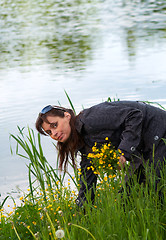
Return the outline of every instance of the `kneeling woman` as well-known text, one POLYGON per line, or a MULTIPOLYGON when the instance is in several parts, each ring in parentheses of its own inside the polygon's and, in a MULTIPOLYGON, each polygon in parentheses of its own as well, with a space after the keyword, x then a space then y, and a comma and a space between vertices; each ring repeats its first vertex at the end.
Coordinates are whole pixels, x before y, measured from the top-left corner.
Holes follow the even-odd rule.
POLYGON ((77 152, 81 152, 81 168, 82 176, 80 182, 81 186, 76 203, 81 207, 86 199, 86 189, 91 190, 91 200, 93 201, 95 193, 94 190, 96 186, 97 177, 90 168, 91 164, 87 156, 92 150, 92 148, 96 142, 102 144, 106 142, 106 137, 116 148, 121 150, 122 154, 119 161, 123 167, 127 159, 130 163, 131 169, 134 173, 137 169, 141 169, 143 162, 151 164, 154 160, 154 167, 157 175, 160 179, 160 172, 166 157, 166 146, 162 138, 166 138, 166 111, 142 102, 132 101, 116 101, 114 102, 104 102, 83 110, 76 117, 71 109, 48 105, 40 112, 36 122, 36 128, 40 133, 50 137, 58 142, 57 146, 59 153, 59 166, 62 170, 63 165, 65 169, 70 157, 72 161, 73 166, 76 166, 75 159, 77 152), (153 153, 154 146, 156 151, 153 153), (86 180, 87 186, 84 183, 86 180))

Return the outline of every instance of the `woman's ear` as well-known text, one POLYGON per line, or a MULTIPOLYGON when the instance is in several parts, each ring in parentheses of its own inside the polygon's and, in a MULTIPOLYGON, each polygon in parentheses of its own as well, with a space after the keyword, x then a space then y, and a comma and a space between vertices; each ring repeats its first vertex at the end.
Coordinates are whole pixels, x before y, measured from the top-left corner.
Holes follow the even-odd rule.
POLYGON ((71 118, 71 114, 67 112, 64 112, 64 116, 70 120, 71 118))

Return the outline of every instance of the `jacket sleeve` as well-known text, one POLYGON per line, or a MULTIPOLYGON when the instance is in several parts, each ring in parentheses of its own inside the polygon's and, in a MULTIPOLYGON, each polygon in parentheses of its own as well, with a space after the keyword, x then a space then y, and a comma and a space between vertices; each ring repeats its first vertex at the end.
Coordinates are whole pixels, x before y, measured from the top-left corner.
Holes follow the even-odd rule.
POLYGON ((143 116, 142 112, 140 110, 136 109, 130 109, 130 110, 126 115, 124 119, 124 124, 123 122, 124 127, 122 132, 121 135, 121 140, 119 146, 117 147, 123 151, 126 158, 130 158, 131 154, 132 154, 136 153, 136 149, 139 145, 141 141, 142 134, 143 116))
POLYGON ((76 204, 80 207, 82 207, 84 202, 90 200, 93 202, 94 200, 96 187, 97 179, 97 175, 93 173, 92 169, 91 168, 87 168, 91 166, 90 160, 88 159, 87 159, 86 155, 83 155, 82 153, 82 159, 80 164, 81 166, 80 186, 80 191, 79 189, 78 197, 76 200, 76 204))

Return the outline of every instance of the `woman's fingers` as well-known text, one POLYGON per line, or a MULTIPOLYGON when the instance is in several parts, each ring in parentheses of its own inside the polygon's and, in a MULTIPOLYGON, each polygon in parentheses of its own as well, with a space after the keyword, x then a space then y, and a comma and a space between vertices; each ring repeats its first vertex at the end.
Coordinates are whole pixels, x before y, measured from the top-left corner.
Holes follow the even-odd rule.
POLYGON ((119 162, 122 169, 123 168, 125 167, 126 159, 125 157, 121 155, 120 160, 119 158, 119 162))

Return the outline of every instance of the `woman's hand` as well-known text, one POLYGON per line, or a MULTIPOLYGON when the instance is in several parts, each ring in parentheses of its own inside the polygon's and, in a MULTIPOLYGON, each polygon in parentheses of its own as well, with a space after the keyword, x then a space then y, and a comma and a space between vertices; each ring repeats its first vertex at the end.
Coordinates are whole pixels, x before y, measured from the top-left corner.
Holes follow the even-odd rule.
POLYGON ((124 168, 125 167, 126 159, 123 155, 121 155, 119 161, 121 169, 122 168, 124 168))

